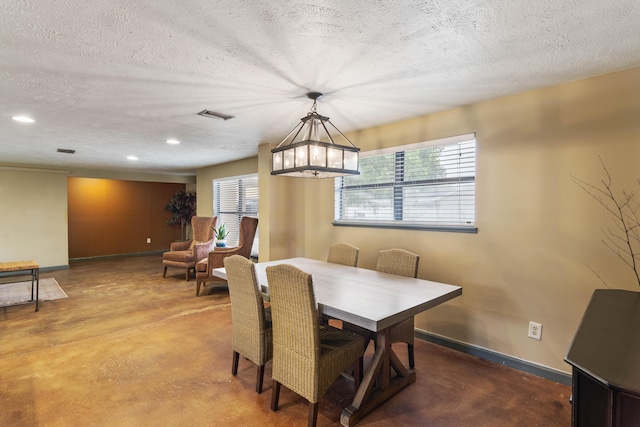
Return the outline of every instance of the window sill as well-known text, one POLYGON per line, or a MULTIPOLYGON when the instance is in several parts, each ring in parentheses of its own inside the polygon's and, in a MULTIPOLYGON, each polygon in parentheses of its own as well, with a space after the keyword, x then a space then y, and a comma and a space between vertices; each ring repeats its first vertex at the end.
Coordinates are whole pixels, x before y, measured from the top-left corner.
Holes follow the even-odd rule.
POLYGON ((478 229, 474 226, 435 226, 411 224, 396 224, 374 223, 348 222, 349 221, 334 221, 332 224, 336 226, 368 228, 385 229, 410 230, 420 230, 427 231, 448 232, 461 233, 478 234, 478 229))

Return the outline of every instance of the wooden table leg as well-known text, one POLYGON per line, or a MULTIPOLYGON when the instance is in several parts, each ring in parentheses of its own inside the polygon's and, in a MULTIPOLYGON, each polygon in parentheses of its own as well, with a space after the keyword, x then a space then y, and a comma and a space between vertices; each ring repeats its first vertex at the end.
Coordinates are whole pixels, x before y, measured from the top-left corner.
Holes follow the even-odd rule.
POLYGON ((393 351, 391 347, 390 332, 392 328, 387 328, 377 334, 377 346, 376 351, 351 405, 344 409, 341 415, 340 421, 342 426, 353 426, 363 417, 385 401, 416 380, 415 372, 407 370, 393 351), (399 374, 391 378, 391 366, 399 374))

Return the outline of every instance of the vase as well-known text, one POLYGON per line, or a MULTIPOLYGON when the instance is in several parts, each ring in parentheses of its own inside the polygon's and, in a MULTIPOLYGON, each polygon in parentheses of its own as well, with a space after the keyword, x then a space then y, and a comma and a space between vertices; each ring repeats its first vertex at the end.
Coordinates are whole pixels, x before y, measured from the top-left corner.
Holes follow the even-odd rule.
POLYGON ((226 247, 226 240, 216 240, 215 243, 216 247, 226 247))

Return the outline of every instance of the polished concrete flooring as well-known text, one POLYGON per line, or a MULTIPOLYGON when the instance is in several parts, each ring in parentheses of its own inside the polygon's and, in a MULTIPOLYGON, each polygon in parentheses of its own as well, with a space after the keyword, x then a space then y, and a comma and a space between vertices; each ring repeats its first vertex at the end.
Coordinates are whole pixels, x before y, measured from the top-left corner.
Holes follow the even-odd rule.
MULTIPOLYGON (((230 308, 227 288, 207 286, 202 297, 195 297, 195 279, 185 282, 182 270, 169 269, 166 280, 162 278, 161 256, 154 255, 74 262, 70 269, 42 273, 42 277, 54 277, 69 296, 65 299, 43 302, 38 313, 31 305, 0 308, 0 426, 281 426, 306 425, 307 403, 286 388, 281 391, 279 411, 273 413, 269 407, 272 388, 267 364, 264 393, 255 394, 255 367, 242 358, 237 377, 231 376, 230 308)), ((359 426, 570 426, 569 387, 426 342, 417 340, 415 348, 417 381, 365 417, 359 426)), ((353 399, 352 383, 340 377, 320 403, 318 426, 338 425, 341 410, 353 399)), ((398 344, 397 350, 402 360, 406 360, 406 346, 398 344)))

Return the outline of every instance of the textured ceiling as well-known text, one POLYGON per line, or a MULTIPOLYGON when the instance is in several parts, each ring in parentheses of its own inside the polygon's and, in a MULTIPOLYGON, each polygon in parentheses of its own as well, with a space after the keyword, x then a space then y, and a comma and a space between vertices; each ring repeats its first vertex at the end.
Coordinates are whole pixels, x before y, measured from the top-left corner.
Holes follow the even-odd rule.
POLYGON ((82 0, 0 0, 0 163, 145 172, 193 173, 197 168, 256 155, 259 143, 280 141, 311 108, 305 93, 312 90, 326 93, 317 109, 343 131, 350 131, 640 65, 640 3, 636 0, 450 0, 306 1, 82 0), (235 116, 232 120, 215 120, 195 115, 203 108, 235 116), (15 114, 28 114, 37 121, 31 125, 10 120, 15 114), (57 153, 56 148, 75 149, 75 155, 57 153), (169 137, 181 140, 180 146, 165 143, 169 137), (126 161, 127 154, 139 157, 137 162, 126 161))

